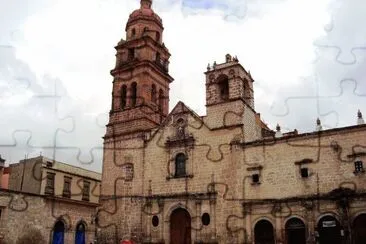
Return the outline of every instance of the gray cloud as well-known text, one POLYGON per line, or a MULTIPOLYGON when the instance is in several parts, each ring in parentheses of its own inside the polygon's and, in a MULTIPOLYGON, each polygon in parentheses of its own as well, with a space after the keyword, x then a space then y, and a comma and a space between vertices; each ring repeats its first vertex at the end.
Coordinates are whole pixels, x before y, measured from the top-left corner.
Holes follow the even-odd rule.
MULTIPOLYGON (((204 72, 208 62, 222 62, 226 53, 237 55, 243 66, 252 73, 255 80, 255 107, 265 121, 272 129, 279 121, 284 131, 297 129, 301 132, 314 131, 316 118, 320 117, 325 128, 354 125, 358 107, 366 114, 365 49, 366 32, 362 26, 366 17, 361 11, 366 8, 364 1, 331 1, 328 10, 333 20, 324 26, 320 19, 323 14, 320 6, 306 2, 280 1, 219 1, 212 8, 206 9, 183 6, 183 1, 158 0, 153 2, 155 9, 163 19, 165 27, 164 40, 172 54, 170 72, 175 79, 171 86, 170 109, 179 99, 203 115, 205 111, 204 72), (312 56, 316 50, 319 58, 312 64, 312 56)), ((79 2, 66 14, 67 4, 56 7, 55 2, 36 0, 28 3, 30 8, 24 8, 24 1, 14 1, 5 7, 0 6, 0 13, 3 19, 0 25, 0 108, 4 119, 0 120, 0 152, 8 161, 15 162, 28 153, 29 157, 41 154, 69 163, 100 171, 102 159, 102 138, 110 105, 111 81, 109 70, 113 68, 115 51, 113 47, 124 34, 124 26, 130 12, 139 5, 137 1, 94 0, 82 11, 83 20, 79 20, 79 2), (57 97, 52 97, 56 85, 57 97)))

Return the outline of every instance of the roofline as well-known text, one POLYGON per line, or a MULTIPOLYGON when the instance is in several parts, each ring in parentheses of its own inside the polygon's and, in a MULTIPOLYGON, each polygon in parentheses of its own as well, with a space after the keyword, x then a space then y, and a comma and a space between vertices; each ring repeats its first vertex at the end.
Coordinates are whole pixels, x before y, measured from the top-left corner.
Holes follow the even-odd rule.
POLYGON ((305 139, 317 137, 321 135, 330 135, 334 133, 340 133, 338 132, 345 133, 350 131, 348 130, 355 130, 353 131, 362 130, 366 130, 366 124, 361 124, 363 125, 357 125, 342 127, 325 130, 311 132, 294 135, 282 136, 284 137, 277 138, 273 137, 249 142, 243 142, 233 141, 232 144, 238 144, 244 147, 249 146, 263 146, 264 143, 269 142, 273 142, 275 141, 280 143, 285 142, 292 139, 302 139, 307 138, 305 139))
MULTIPOLYGON (((99 174, 97 175, 101 176, 101 173, 83 168, 78 166, 73 165, 58 161, 54 159, 49 158, 42 155, 43 156, 39 156, 31 158, 23 159, 21 160, 17 163, 13 163, 8 167, 12 167, 16 166, 16 165, 26 161, 27 160, 32 160, 37 158, 41 158, 46 160, 54 162, 75 168, 92 173, 99 174)), ((81 174, 73 173, 75 172, 70 172, 60 169, 53 168, 49 168, 42 166, 43 168, 52 169, 56 171, 61 171, 67 173, 76 175, 88 178, 98 180, 96 181, 100 181, 100 179, 87 176, 82 176, 81 174)), ((43 160, 42 163, 44 163, 43 160)))
POLYGON ((63 198, 56 196, 52 196, 39 194, 27 192, 13 190, 1 188, 0 189, 0 195, 4 195, 5 194, 1 194, 2 192, 9 193, 9 196, 11 196, 11 193, 16 194, 21 194, 31 196, 40 197, 46 199, 53 199, 57 200, 62 201, 79 204, 84 205, 97 206, 101 205, 99 203, 89 202, 78 200, 73 199, 63 198))

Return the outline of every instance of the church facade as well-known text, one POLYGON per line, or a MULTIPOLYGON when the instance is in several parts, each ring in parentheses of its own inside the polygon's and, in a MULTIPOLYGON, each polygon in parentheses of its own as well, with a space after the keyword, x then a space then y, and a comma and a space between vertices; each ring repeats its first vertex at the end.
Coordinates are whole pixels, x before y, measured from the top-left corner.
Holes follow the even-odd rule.
POLYGON ((253 78, 240 63, 236 57, 227 54, 223 63, 209 65, 205 71, 206 99, 206 116, 199 116, 181 101, 169 113, 169 85, 174 80, 169 74, 169 51, 163 41, 163 26, 161 18, 153 11, 151 0, 141 0, 141 7, 131 14, 126 26, 126 40, 122 39, 116 47, 116 64, 111 73, 113 77, 112 106, 104 140, 103 168, 100 201, 101 207, 98 211, 98 239, 103 243, 117 243, 124 239, 131 239, 138 243, 267 243, 303 244, 308 243, 366 243, 366 226, 365 175, 363 164, 366 159, 366 126, 359 111, 357 124, 323 131, 319 120, 315 132, 300 134, 296 131, 282 134, 278 125, 275 132, 264 124, 255 109, 253 78))

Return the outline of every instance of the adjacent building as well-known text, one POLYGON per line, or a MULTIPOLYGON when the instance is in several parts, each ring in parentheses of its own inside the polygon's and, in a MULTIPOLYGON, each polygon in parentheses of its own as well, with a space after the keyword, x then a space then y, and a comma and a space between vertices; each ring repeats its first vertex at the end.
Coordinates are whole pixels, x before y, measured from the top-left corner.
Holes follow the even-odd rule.
POLYGON ((116 243, 121 239, 130 238, 139 243, 270 243, 300 244, 307 243, 366 243, 366 211, 365 190, 366 186, 364 164, 366 157, 366 128, 360 111, 354 124, 347 127, 323 130, 319 119, 314 125, 314 133, 300 133, 296 130, 290 133, 281 133, 280 125, 273 131, 264 124, 255 109, 253 77, 240 63, 237 57, 226 55, 222 63, 214 63, 208 66, 205 73, 206 97, 206 116, 199 116, 181 101, 169 112, 169 86, 173 80, 168 70, 170 53, 163 41, 163 26, 161 18, 153 11, 151 0, 141 0, 141 6, 130 15, 126 27, 126 38, 119 41, 116 47, 116 64, 111 73, 113 77, 112 103, 109 121, 104 139, 104 151, 99 218, 101 229, 100 236, 108 243, 116 243))
POLYGON ((10 172, 8 189, 1 189, 0 199, 1 217, 0 236, 8 243, 14 243, 20 238, 35 229, 41 232, 44 239, 47 243, 87 243, 94 242, 97 230, 96 221, 96 212, 99 200, 101 174, 60 162, 41 156, 33 158, 21 160, 19 163, 9 164, 10 172))

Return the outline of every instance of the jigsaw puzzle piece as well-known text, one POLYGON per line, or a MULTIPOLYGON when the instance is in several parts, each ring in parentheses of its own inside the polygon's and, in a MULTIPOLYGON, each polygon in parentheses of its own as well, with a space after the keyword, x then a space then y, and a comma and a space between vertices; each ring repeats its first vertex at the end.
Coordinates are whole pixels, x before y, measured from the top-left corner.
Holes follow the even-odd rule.
POLYGON ((284 97, 285 99, 273 103, 270 108, 270 112, 268 116, 272 122, 277 120, 283 129, 293 130, 289 128, 302 128, 306 131, 315 131, 315 122, 318 117, 322 122, 323 128, 333 128, 338 126, 339 120, 338 109, 325 109, 325 107, 321 105, 326 101, 331 104, 333 96, 318 94, 325 89, 320 90, 319 85, 321 82, 316 74, 315 76, 305 78, 301 81, 301 85, 297 84, 288 90, 281 91, 279 97, 284 97), (295 121, 291 124, 288 122, 295 121), (301 111, 307 111, 302 113, 301 111))
POLYGON ((11 211, 21 212, 26 211, 28 208, 29 203, 26 200, 26 196, 22 194, 19 194, 11 193, 11 198, 8 205, 9 209, 13 210, 11 211))
POLYGON ((56 136, 56 143, 60 146, 56 148, 56 153, 60 154, 69 155, 69 156, 66 160, 76 162, 81 164, 85 167, 101 167, 101 161, 103 153, 103 141, 102 137, 104 136, 106 128, 105 126, 108 122, 108 115, 105 113, 97 114, 84 112, 89 110, 92 111, 92 108, 81 108, 78 106, 72 106, 72 103, 61 103, 60 112, 61 113, 73 118, 74 126, 71 131, 59 131, 56 136), (95 139, 96 134, 100 135, 99 139, 95 139), (80 138, 84 138, 81 141, 80 138))
POLYGON ((359 0, 353 1, 334 1, 333 5, 331 22, 324 27, 325 31, 327 32, 327 36, 323 37, 321 40, 317 40, 314 44, 317 48, 331 50, 333 60, 343 65, 353 65, 364 61, 366 57, 366 32, 360 23, 366 22, 366 18, 364 12, 366 5, 365 1, 359 0))

